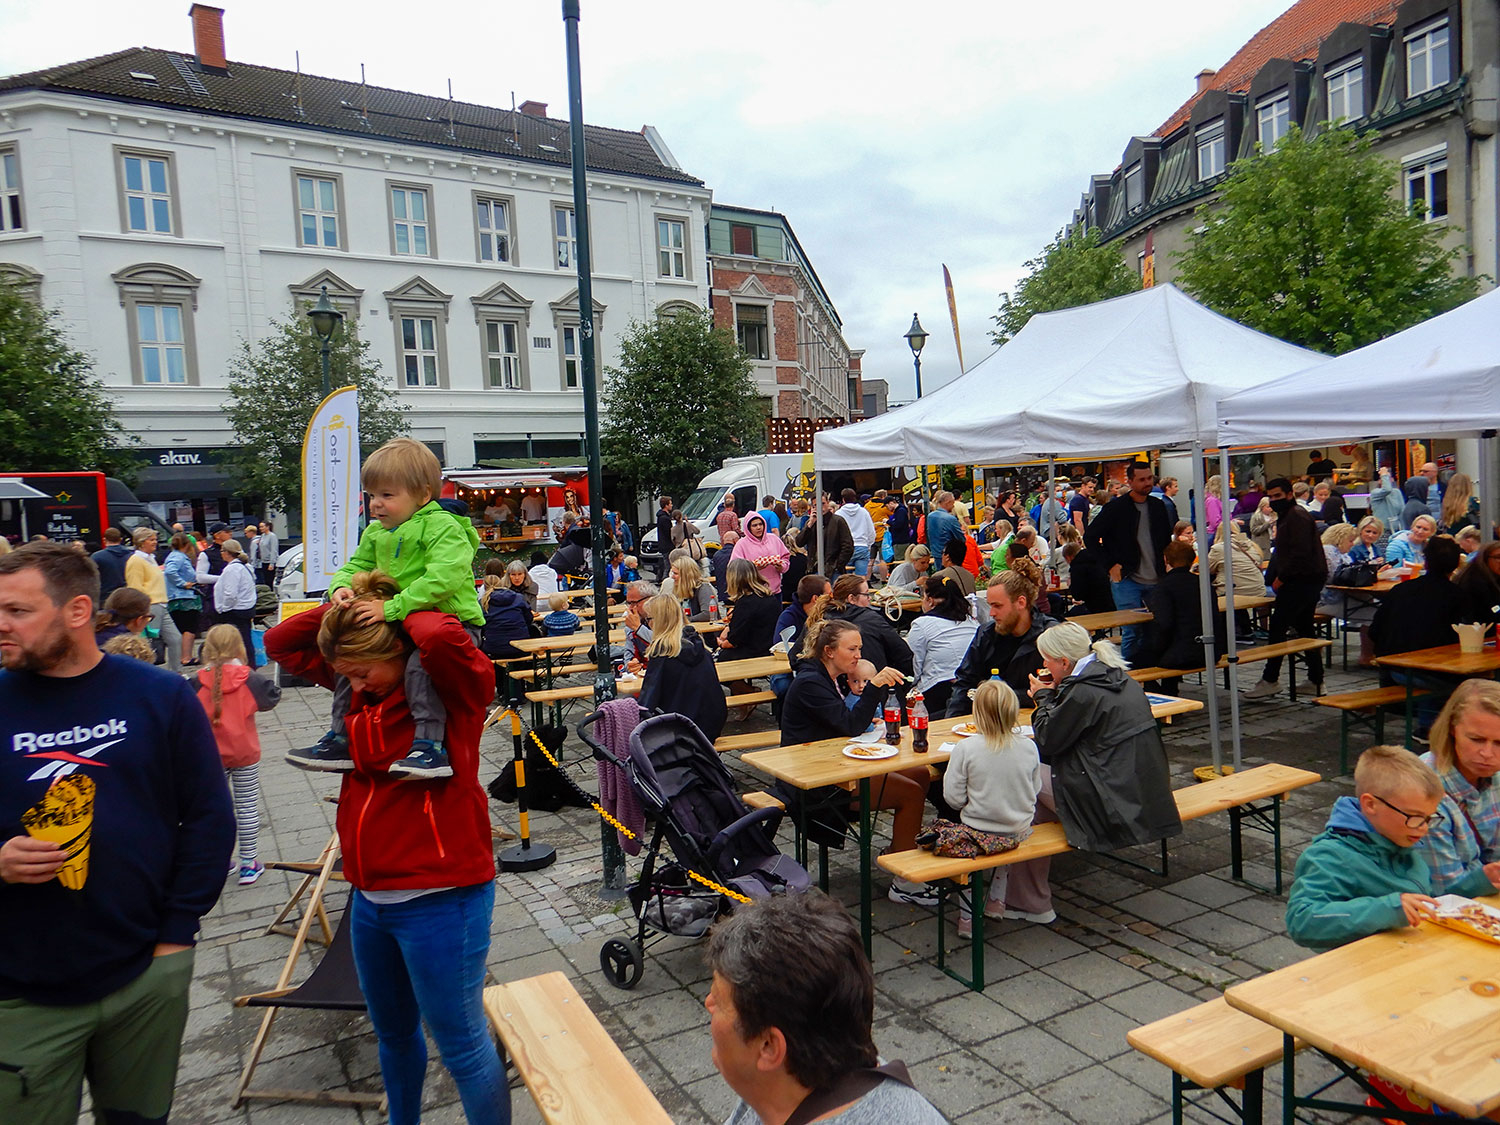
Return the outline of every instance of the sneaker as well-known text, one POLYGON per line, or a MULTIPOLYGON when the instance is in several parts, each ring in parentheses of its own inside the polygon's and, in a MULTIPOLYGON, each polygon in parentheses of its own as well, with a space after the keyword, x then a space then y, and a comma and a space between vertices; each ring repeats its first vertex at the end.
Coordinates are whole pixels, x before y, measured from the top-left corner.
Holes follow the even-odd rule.
POLYGON ((888 896, 891 901, 904 904, 926 907, 936 907, 938 903, 938 894, 927 885, 912 883, 899 879, 893 881, 888 896))
POLYGON ((984 911, 985 917, 994 920, 1002 920, 1008 916, 1002 901, 986 902, 984 911))
POLYGON ((1280 689, 1279 681, 1266 681, 1262 679, 1257 681, 1251 688, 1241 694, 1244 700, 1261 700, 1268 699, 1279 693, 1280 689))
POLYGON ((311 747, 291 751, 286 758, 288 763, 298 768, 313 771, 348 772, 355 767, 350 755, 347 737, 329 730, 311 747))
POLYGON ((1047 925, 1058 919, 1055 910, 1050 909, 1044 912, 1037 913, 1008 909, 1004 909, 1003 914, 1004 919, 1022 920, 1038 924, 1047 925))
POLYGON ((957 922, 957 934, 960 939, 968 939, 972 938, 972 918, 967 916, 961 916, 957 922))
POLYGON ((399 778, 422 779, 433 779, 451 777, 453 773, 446 748, 439 743, 424 739, 413 740, 412 748, 408 755, 388 767, 388 773, 399 778))
POLYGON ((258 860, 250 864, 239 866, 238 884, 242 886, 252 885, 261 877, 265 870, 264 865, 258 860))

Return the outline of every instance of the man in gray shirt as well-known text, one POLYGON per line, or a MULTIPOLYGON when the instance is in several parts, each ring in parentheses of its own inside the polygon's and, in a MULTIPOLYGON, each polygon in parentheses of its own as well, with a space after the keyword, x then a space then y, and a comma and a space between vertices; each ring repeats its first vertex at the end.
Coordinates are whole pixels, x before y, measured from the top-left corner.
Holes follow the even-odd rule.
MULTIPOLYGON (((1172 525, 1164 501, 1150 494, 1155 479, 1151 466, 1144 462, 1132 462, 1127 468, 1128 490, 1109 502, 1087 528, 1084 537, 1086 547, 1096 552, 1108 568, 1115 607, 1119 610, 1144 608, 1146 596, 1164 572, 1162 553, 1171 537, 1172 525)), ((1145 640, 1144 629, 1138 625, 1123 629, 1122 654, 1128 662, 1137 663, 1145 640)))

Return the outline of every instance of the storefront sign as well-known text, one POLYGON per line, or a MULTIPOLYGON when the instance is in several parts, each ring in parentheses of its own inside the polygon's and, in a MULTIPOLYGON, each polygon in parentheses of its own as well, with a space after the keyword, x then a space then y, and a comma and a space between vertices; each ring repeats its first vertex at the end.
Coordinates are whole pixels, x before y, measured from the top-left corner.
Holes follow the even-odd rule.
POLYGON ((322 402, 311 420, 303 443, 304 557, 305 589, 310 593, 326 591, 334 574, 341 568, 357 543, 360 506, 358 407, 356 388, 349 386, 335 391, 322 402))

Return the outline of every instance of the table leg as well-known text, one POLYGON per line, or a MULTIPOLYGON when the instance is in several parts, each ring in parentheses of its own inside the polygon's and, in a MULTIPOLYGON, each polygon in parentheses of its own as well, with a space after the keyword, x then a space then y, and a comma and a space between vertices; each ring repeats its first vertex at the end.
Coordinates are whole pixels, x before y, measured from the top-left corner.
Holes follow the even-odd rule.
POLYGON ((1264 1069, 1256 1069, 1245 1076, 1241 1099, 1240 1114, 1243 1125, 1262 1125, 1264 1118, 1264 1069))
POLYGON ((872 952, 872 863, 871 853, 873 830, 873 818, 871 808, 871 792, 870 781, 867 777, 859 780, 860 811, 861 934, 866 955, 870 956, 872 952))
POLYGON ((1408 672, 1405 677, 1405 721, 1403 746, 1409 749, 1413 740, 1414 726, 1414 688, 1412 676, 1408 672))
POLYGON ((1282 1062, 1283 1082, 1282 1094, 1283 1112, 1283 1125, 1296 1125, 1295 1067, 1296 1047, 1295 1038, 1289 1034, 1283 1034, 1283 1058, 1282 1062))

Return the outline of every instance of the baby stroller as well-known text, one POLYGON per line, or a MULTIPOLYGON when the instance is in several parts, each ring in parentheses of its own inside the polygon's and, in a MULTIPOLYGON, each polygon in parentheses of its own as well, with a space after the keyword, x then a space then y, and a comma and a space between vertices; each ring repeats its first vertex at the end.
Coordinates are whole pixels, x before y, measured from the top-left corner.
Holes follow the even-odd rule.
POLYGON ((694 873, 750 899, 804 891, 811 885, 806 869, 779 852, 773 838, 782 813, 779 809, 747 810, 734 791, 731 776, 707 739, 692 721, 675 713, 645 719, 631 735, 626 771, 640 800, 651 831, 639 881, 626 891, 638 924, 635 940, 611 939, 601 948, 600 961, 606 978, 618 988, 631 989, 639 982, 644 966, 643 951, 647 944, 666 936, 702 937, 720 916, 732 912, 734 900, 689 876, 694 873), (664 836, 675 859, 661 860, 659 854, 664 836))

